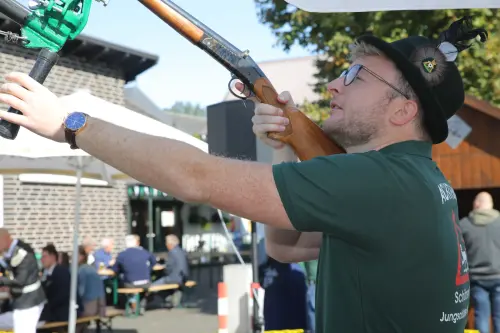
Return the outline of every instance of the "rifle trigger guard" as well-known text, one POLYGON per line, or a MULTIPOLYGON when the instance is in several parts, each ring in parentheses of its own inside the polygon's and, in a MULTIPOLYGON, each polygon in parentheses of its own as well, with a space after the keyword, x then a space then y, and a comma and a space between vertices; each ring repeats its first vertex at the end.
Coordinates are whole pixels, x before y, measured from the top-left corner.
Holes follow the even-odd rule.
POLYGON ((228 89, 230 93, 234 96, 239 99, 244 100, 248 99, 248 98, 253 96, 252 90, 248 88, 244 83, 240 81, 244 86, 245 87, 243 92, 236 90, 237 91, 236 94, 233 90, 232 85, 233 81, 239 81, 238 78, 233 76, 233 78, 229 81, 228 85, 228 89))

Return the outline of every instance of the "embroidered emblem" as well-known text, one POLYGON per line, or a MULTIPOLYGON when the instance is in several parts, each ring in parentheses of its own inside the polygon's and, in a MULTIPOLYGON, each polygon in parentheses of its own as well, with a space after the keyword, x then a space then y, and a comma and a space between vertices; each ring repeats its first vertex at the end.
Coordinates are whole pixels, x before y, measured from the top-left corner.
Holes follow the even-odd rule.
POLYGON ((434 72, 436 70, 437 66, 437 62, 435 58, 426 58, 422 60, 422 65, 425 71, 425 72, 430 73, 434 72))

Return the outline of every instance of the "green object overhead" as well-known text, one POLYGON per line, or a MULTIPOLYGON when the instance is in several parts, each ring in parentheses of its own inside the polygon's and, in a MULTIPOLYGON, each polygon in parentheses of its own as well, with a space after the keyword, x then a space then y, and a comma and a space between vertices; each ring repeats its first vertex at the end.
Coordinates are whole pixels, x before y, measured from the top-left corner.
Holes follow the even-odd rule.
POLYGON ((76 38, 83 30, 87 23, 91 7, 92 0, 39 0, 37 4, 31 7, 32 11, 21 30, 23 36, 29 41, 23 47, 34 49, 46 48, 54 52, 58 52, 63 47, 67 40, 76 38))

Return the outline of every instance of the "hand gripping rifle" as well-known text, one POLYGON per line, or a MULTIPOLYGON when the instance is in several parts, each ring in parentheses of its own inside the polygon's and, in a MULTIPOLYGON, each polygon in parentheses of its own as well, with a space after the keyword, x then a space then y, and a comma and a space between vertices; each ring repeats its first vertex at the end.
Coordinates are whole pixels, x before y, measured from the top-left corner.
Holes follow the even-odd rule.
POLYGON ((290 122, 283 133, 268 133, 269 137, 289 144, 300 160, 307 160, 315 157, 343 153, 344 149, 332 141, 317 125, 301 112, 294 112, 277 102, 278 94, 268 78, 250 56, 248 51, 243 52, 227 41, 172 2, 167 0, 137 0, 141 3, 175 30, 194 44, 206 52, 231 72, 232 78, 228 86, 231 93, 236 97, 242 99, 247 97, 238 95, 231 89, 232 81, 239 80, 244 84, 246 90, 256 97, 263 103, 270 104, 282 109, 285 116, 289 118, 290 122))
MULTIPOLYGON (((58 53, 64 45, 68 38, 73 39, 81 33, 87 22, 92 0, 40 0, 36 1, 30 0, 28 9, 15 0, 0 0, 0 11, 10 19, 21 26, 22 37, 11 32, 1 32, 7 41, 16 42, 21 42, 25 48, 36 49, 41 49, 34 65, 29 75, 39 83, 43 83, 54 65, 60 60, 58 53)), ((4 138, 14 140, 19 132, 19 126, 1 119, 0 124, 0 136, 4 138)), ((10 107, 8 112, 21 114, 21 112, 10 107)), ((95 0, 103 3, 107 6, 107 0, 95 0)))

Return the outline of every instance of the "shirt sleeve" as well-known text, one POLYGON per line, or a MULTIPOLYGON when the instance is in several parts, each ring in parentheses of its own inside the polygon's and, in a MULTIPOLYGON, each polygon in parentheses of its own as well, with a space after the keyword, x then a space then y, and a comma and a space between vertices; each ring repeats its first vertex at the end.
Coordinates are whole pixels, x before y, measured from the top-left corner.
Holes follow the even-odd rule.
POLYGON ((273 166, 273 172, 275 183, 285 209, 295 229, 302 232, 321 232, 348 239, 363 237, 369 237, 370 233, 379 232, 380 226, 369 219, 355 217, 362 211, 362 216, 367 216, 371 211, 374 216, 379 217, 387 212, 387 200, 392 178, 384 158, 379 152, 361 154, 345 154, 320 157, 306 161, 277 164, 273 166))

